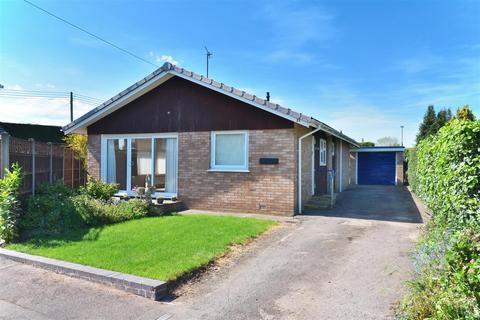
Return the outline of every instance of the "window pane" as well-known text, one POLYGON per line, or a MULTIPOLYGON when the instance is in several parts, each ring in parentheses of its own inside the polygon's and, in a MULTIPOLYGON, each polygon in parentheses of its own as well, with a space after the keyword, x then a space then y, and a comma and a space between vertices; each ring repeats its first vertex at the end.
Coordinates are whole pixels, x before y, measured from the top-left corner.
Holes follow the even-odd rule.
POLYGON ((132 179, 131 181, 132 189, 136 187, 145 187, 146 183, 151 183, 152 163, 152 153, 151 155, 152 148, 151 143, 151 139, 147 138, 145 139, 132 139, 131 144, 131 148, 132 166, 131 171, 132 179))
POLYGON ((155 186, 156 192, 176 193, 177 189, 177 143, 176 138, 156 138, 154 141, 154 153, 155 157, 154 160, 155 172, 153 185, 155 186))
POLYGON ((127 149, 127 143, 126 139, 108 139, 107 142, 107 164, 106 168, 107 172, 107 182, 112 183, 117 183, 119 186, 119 190, 126 190, 126 171, 127 149))
POLYGON ((245 166, 245 152, 246 134, 215 134, 215 165, 228 166, 245 166))

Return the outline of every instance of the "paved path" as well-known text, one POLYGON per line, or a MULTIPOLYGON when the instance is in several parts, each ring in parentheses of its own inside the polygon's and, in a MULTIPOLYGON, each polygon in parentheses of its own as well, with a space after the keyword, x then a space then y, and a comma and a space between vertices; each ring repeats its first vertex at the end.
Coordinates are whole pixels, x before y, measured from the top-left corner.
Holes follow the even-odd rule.
POLYGON ((411 267, 409 255, 414 246, 413 241, 417 237, 421 220, 420 214, 406 189, 393 187, 361 187, 344 192, 339 198, 338 204, 334 210, 315 212, 297 218, 299 223, 289 223, 253 245, 227 265, 214 272, 207 273, 199 282, 185 288, 186 293, 168 303, 157 303, 110 288, 63 276, 6 260, 0 258, 0 319, 254 319, 390 319, 392 314, 392 308, 401 297, 402 283, 407 278, 411 267))

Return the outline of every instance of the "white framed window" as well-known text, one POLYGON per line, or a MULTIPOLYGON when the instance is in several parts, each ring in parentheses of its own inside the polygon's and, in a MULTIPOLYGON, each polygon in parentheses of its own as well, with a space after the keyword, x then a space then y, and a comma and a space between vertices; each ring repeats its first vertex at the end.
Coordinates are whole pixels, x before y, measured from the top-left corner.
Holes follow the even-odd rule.
POLYGON ((210 171, 223 171, 244 172, 248 172, 249 146, 248 131, 213 131, 211 135, 211 160, 210 171))
POLYGON ((163 133, 159 134, 140 134, 118 135, 102 135, 101 156, 101 176, 104 181, 119 184, 119 194, 136 195, 137 188, 148 186, 154 187, 154 197, 164 196, 169 197, 177 196, 178 162, 178 135, 175 133, 163 133))
POLYGON ((326 166, 327 150, 326 151, 327 144, 325 139, 319 139, 319 158, 320 166, 326 166))

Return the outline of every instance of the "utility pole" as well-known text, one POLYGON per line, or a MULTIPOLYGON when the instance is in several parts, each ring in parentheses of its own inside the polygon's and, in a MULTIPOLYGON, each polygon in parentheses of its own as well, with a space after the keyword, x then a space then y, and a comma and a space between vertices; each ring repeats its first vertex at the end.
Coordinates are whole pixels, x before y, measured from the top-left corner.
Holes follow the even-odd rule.
POLYGON ((206 46, 204 46, 204 47, 206 51, 206 75, 208 79, 209 76, 209 60, 213 54, 213 53, 210 52, 206 46))
POLYGON ((70 121, 73 122, 73 92, 70 92, 70 121))
POLYGON ((405 145, 403 143, 403 132, 404 126, 403 125, 399 126, 401 127, 401 146, 405 145))

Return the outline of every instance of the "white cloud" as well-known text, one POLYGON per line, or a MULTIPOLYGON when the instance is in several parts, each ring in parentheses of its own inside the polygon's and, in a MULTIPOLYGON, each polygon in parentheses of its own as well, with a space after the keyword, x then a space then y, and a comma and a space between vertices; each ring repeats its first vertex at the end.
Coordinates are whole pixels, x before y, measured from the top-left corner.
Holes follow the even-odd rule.
POLYGON ((337 35, 337 31, 333 23, 334 17, 332 13, 325 8, 318 5, 308 5, 294 1, 288 2, 281 2, 275 1, 265 6, 263 17, 268 20, 273 38, 272 39, 278 47, 285 48, 300 47, 306 45, 311 45, 312 43, 323 44, 337 35))
POLYGON ((180 64, 179 61, 175 60, 172 55, 157 55, 154 51, 150 51, 148 55, 152 58, 156 60, 154 61, 159 64, 162 64, 166 62, 170 63, 174 65, 178 65, 180 64))
MULTIPOLYGON (((54 98, 56 99, 34 97, 30 98, 9 98, 0 96, 0 100, 1 120, 6 122, 29 123, 63 126, 70 122, 70 106, 68 98, 54 98)), ((78 101, 74 101, 74 117, 77 118, 92 109, 93 105, 88 105, 78 101)))
POLYGON ((36 83, 35 86, 36 88, 43 89, 55 89, 56 87, 56 86, 50 83, 36 83))
POLYGON ((431 70, 431 69, 436 67, 441 64, 446 60, 442 57, 438 56, 426 51, 427 52, 422 52, 414 56, 403 59, 399 61, 394 65, 393 69, 401 71, 408 74, 415 74, 420 73, 431 70))
POLYGON ((5 85, 5 89, 14 90, 22 90, 22 87, 20 85, 16 84, 12 85, 5 85))

